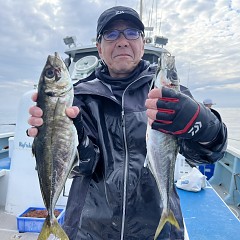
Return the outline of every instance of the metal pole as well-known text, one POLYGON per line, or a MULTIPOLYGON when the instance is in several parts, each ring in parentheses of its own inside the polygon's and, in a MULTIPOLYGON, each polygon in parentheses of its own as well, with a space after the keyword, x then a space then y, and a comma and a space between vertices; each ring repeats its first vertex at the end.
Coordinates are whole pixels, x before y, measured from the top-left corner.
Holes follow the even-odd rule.
POLYGON ((142 0, 140 0, 140 18, 142 21, 142 0))

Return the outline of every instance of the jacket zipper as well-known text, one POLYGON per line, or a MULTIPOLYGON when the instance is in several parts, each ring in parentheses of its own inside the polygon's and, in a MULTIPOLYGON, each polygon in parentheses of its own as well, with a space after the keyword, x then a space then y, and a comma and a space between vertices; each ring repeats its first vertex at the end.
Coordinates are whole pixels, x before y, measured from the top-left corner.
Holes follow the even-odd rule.
POLYGON ((122 124, 124 140, 125 150, 125 156, 124 173, 123 191, 123 199, 122 216, 121 233, 121 240, 125 239, 124 238, 125 221, 126 215, 126 207, 127 189, 127 185, 128 161, 128 151, 127 144, 126 133, 125 122, 124 109, 122 109, 122 124))
POLYGON ((121 235, 120 240, 124 240, 125 221, 126 217, 126 212, 127 194, 127 183, 129 159, 127 143, 126 130, 125 120, 124 101, 124 96, 127 89, 133 84, 140 79, 144 77, 149 76, 147 75, 143 76, 140 76, 142 77, 138 78, 127 87, 124 91, 122 97, 122 111, 121 116, 124 141, 125 153, 125 159, 124 170, 123 189, 123 197, 122 212, 122 216, 121 231, 121 235))

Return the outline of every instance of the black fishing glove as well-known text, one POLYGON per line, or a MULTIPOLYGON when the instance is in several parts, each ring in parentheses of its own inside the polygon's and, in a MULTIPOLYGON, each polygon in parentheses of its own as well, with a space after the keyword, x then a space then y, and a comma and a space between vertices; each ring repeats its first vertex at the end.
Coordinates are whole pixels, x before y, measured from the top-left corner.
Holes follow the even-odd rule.
POLYGON ((197 142, 204 143, 208 143, 212 141, 217 135, 220 129, 220 123, 216 116, 208 109, 201 104, 198 103, 191 98, 186 95, 182 93, 169 88, 163 87, 162 90, 162 97, 157 102, 157 112, 155 121, 152 124, 152 128, 159 131, 170 134, 175 135, 180 138, 186 139, 190 139, 197 142))
POLYGON ((86 133, 83 124, 82 115, 80 112, 77 117, 73 119, 72 119, 77 131, 78 137, 78 141, 79 143, 78 148, 80 160, 74 168, 73 171, 73 175, 83 174, 85 175, 92 174, 96 166, 97 162, 97 156, 99 152, 98 148, 92 142, 89 138, 86 133))
POLYGON ((84 131, 84 128, 82 119, 82 115, 83 114, 79 113, 76 118, 74 118, 72 119, 78 134, 78 138, 79 144, 82 143, 83 139, 87 136, 86 135, 84 131))

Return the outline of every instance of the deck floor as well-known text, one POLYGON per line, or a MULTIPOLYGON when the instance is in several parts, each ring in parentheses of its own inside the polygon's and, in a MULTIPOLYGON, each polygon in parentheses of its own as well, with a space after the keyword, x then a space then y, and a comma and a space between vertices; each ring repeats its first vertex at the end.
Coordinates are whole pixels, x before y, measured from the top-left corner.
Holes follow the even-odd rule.
POLYGON ((208 186, 208 187, 204 189, 197 193, 193 192, 189 192, 179 189, 178 188, 178 192, 180 197, 181 205, 185 222, 188 232, 190 240, 210 240, 214 239, 221 240, 239 240, 240 222, 229 208, 218 195, 213 188, 208 186))
POLYGON ((36 240, 38 236, 38 234, 34 233, 19 233, 17 229, 17 221, 16 216, 6 213, 3 208, 0 208, 0 239, 3 240, 13 240, 17 239, 26 240, 36 240))
MULTIPOLYGON (((0 240, 37 240, 39 234, 37 233, 26 232, 24 233, 19 233, 17 229, 17 221, 16 216, 6 213, 2 207, 0 207, 0 240)), ((54 240, 55 238, 54 236, 50 236, 49 239, 50 240, 54 240)))
MULTIPOLYGON (((226 205, 211 187, 207 187, 207 188, 199 192, 200 193, 189 192, 179 189, 178 190, 179 195, 181 200, 181 204, 184 218, 187 229, 188 235, 190 240, 213 240, 211 239, 225 240, 229 239, 234 240, 239 240, 240 223, 230 210, 226 205)), ((17 239, 26 240, 37 240, 38 233, 19 233, 17 229, 17 221, 16 216, 6 213, 3 208, 0 207, 0 240, 13 240, 17 239)), ((239 210, 236 214, 239 218, 239 210)), ((50 239, 55 239, 53 235, 50 239)))
MULTIPOLYGON (((19 233, 17 229, 17 223, 16 216, 6 213, 3 208, 0 207, 0 240, 14 240, 18 239, 25 240, 37 240, 38 234, 39 233, 28 233, 30 232, 23 233, 19 233)), ((185 235, 185 240, 189 240, 188 234, 186 230, 185 235)), ((49 240, 55 240, 55 237, 50 235, 49 240)))

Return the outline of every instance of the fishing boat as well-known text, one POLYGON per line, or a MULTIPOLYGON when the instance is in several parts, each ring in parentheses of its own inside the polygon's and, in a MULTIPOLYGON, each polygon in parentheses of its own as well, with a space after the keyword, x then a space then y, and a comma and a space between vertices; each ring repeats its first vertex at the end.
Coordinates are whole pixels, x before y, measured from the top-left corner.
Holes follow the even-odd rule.
MULTIPOLYGON (((20 232, 17 223, 17 217, 29 207, 33 207, 40 208, 44 206, 42 199, 38 181, 37 173, 35 169, 35 160, 32 155, 31 148, 33 139, 26 136, 26 130, 29 126, 27 122, 29 116, 28 111, 29 107, 32 106, 31 96, 35 89, 23 95, 19 103, 16 126, 14 132, 4 133, 0 134, 0 239, 19 239, 23 240, 28 239, 37 239, 38 233, 32 231, 20 232)), ((177 190, 180 197, 188 238, 192 240, 229 239, 233 240, 239 238, 240 226, 239 220, 240 208, 240 150, 229 146, 225 155, 221 160, 214 165, 214 172, 206 165, 201 167, 203 168, 202 172, 210 178, 206 188, 197 193, 185 191, 180 189, 177 190), (211 172, 212 176, 208 176, 209 172, 211 172)), ((67 56, 65 62, 68 67, 72 79, 74 83, 90 75, 99 64, 99 57, 95 45, 81 47, 76 45, 74 37, 65 37, 64 42, 70 47, 64 52, 67 56)), ((157 62, 162 53, 168 53, 164 46, 167 44, 167 38, 155 36, 155 38, 146 38, 145 53, 143 58, 154 64, 157 62)), ((66 205, 68 194, 71 184, 71 178, 66 181, 65 187, 57 203, 57 207, 64 209, 66 205)), ((187 165, 184 158, 180 155, 178 159, 181 165, 177 170, 182 174, 190 172, 191 167, 187 165)), ((34 221, 31 226, 34 230, 34 221)))

